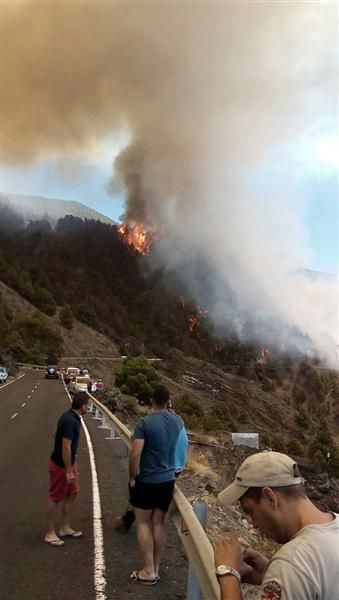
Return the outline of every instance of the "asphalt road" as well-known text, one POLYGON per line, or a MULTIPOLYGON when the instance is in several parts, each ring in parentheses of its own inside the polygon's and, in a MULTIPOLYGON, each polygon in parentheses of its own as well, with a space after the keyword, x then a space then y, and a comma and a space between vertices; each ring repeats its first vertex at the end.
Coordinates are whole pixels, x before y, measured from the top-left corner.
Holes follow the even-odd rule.
POLYGON ((104 558, 104 592, 95 591, 92 480, 87 440, 82 430, 78 458, 81 490, 74 509, 72 527, 84 531, 84 538, 77 540, 68 540, 62 548, 50 547, 44 543, 44 528, 46 501, 48 490, 48 461, 53 445, 53 437, 58 417, 69 408, 70 403, 61 381, 45 380, 43 372, 26 370, 24 377, 5 387, 0 387, 0 506, 1 510, 0 533, 0 596, 2 600, 115 600, 184 599, 186 595, 187 563, 176 532, 168 522, 168 538, 161 571, 161 581, 150 589, 129 580, 130 571, 141 567, 134 528, 128 534, 114 530, 114 518, 123 512, 127 502, 127 459, 117 457, 114 447, 115 441, 105 439, 110 433, 98 427, 100 423, 87 414, 85 420, 94 450, 101 502, 104 558))

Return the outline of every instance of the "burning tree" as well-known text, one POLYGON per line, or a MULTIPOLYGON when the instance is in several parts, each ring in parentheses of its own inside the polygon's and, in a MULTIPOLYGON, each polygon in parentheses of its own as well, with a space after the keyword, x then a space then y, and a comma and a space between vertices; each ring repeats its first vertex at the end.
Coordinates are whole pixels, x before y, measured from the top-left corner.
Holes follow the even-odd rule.
POLYGON ((150 254, 152 244, 158 239, 159 239, 157 235, 148 228, 141 223, 137 223, 132 227, 127 226, 129 225, 123 224, 118 227, 118 232, 121 238, 126 245, 130 248, 140 253, 145 256, 149 256, 150 254))

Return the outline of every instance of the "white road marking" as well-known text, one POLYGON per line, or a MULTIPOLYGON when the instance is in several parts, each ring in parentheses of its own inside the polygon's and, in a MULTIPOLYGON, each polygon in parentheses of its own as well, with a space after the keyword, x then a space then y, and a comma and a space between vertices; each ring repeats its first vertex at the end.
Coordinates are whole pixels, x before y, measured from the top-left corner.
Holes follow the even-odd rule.
POLYGON ((34 388, 32 391, 31 389, 31 393, 34 393, 34 388))
POLYGON ((18 377, 17 378, 2 385, 1 384, 0 390, 8 386, 9 385, 10 385, 21 379, 21 378, 25 376, 25 373, 22 374, 18 377))
POLYGON ((24 407, 26 405, 25 401, 24 404, 23 402, 21 406, 24 407))
POLYGON ((32 396, 28 395, 28 399, 32 398, 30 397, 32 396))
POLYGON ((11 419, 14 419, 18 414, 19 413, 14 413, 11 417, 11 419))
MULTIPOLYGON (((92 492, 93 514, 94 549, 94 580, 95 600, 107 600, 106 589, 106 572, 104 550, 101 504, 97 473, 93 448, 89 432, 83 419, 81 419, 83 429, 85 434, 89 452, 92 480, 92 492)), ((64 388, 71 402, 72 401, 71 397, 63 380, 64 388)))
POLYGON ((94 455, 93 448, 88 430, 83 420, 82 419, 82 424, 85 434, 89 451, 92 479, 93 516, 94 546, 94 587, 96 596, 96 600, 106 600, 107 597, 105 592, 106 586, 105 563, 103 537, 102 518, 99 488, 94 455))

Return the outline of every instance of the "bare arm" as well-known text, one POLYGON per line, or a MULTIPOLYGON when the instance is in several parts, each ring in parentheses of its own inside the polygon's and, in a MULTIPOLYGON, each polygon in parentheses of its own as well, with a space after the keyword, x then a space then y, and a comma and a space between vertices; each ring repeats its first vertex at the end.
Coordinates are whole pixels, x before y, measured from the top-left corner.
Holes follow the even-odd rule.
POLYGON ((144 445, 144 439, 136 439, 132 441, 132 446, 129 457, 129 481, 131 486, 133 486, 135 482, 135 479, 139 469, 141 455, 144 445))
POLYGON ((243 597, 240 584, 236 578, 232 576, 225 576, 223 577, 219 577, 218 580, 220 588, 221 595, 219 600, 243 600, 243 597))
POLYGON ((62 457, 66 470, 66 476, 68 481, 72 481, 75 477, 72 471, 71 456, 71 444, 72 440, 68 438, 62 438, 62 457))
MULTIPOLYGON (((238 571, 241 577, 248 574, 251 569, 243 560, 243 556, 242 549, 238 541, 236 534, 232 531, 229 535, 228 539, 224 538, 219 540, 213 544, 215 562, 215 566, 225 565, 238 571)), ((220 586, 221 596, 221 600, 243 600, 240 582, 234 575, 227 575, 225 576, 218 577, 218 582, 220 586)))

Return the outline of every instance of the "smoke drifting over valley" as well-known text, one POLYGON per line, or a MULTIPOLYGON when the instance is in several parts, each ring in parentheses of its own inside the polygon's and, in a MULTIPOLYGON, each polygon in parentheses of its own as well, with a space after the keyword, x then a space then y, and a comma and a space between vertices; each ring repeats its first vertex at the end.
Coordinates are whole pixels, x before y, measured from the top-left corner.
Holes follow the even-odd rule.
MULTIPOLYGON (((260 194, 254 191, 253 173, 268 166, 278 148, 308 134, 317 122, 334 123, 336 110, 336 5, 327 3, 275 2, 183 2, 101 3, 77 2, 45 3, 29 1, 3 5, 2 45, 3 59, 3 160, 15 166, 53 158, 63 164, 68 157, 84 156, 97 140, 127 132, 128 141, 113 164, 112 179, 108 184, 112 192, 123 190, 127 201, 123 221, 132 225, 139 222, 167 233, 158 250, 164 262, 182 273, 189 272, 189 257, 202 256, 211 267, 212 278, 205 300, 217 326, 232 322, 240 337, 246 337, 244 323, 251 319, 257 336, 276 323, 285 347, 291 330, 308 337, 319 352, 332 357, 338 329, 336 278, 312 279, 300 268, 309 261, 310 251, 302 222, 304 205, 292 173, 280 166, 260 194)), ((192 293, 203 288, 199 276, 191 284, 192 293)))

